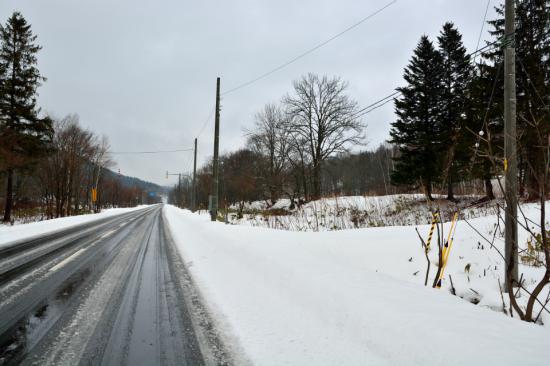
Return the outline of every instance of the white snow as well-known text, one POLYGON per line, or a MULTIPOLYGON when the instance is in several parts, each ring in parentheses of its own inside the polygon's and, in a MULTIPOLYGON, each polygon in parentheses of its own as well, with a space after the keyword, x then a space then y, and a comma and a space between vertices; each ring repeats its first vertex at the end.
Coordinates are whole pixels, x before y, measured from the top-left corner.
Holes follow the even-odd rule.
MULTIPOLYGON (((210 222, 208 215, 199 215, 165 205, 165 213, 170 229, 183 257, 208 306, 218 323, 222 334, 236 350, 243 350, 238 364, 248 361, 257 365, 500 365, 548 365, 550 358, 550 327, 522 322, 495 310, 502 308, 497 278, 502 278, 502 263, 494 249, 479 246, 480 237, 463 222, 459 222, 447 270, 452 276, 457 292, 467 300, 448 294, 449 281, 445 280, 443 289, 438 290, 423 286, 426 263, 414 226, 400 226, 324 232, 294 232, 210 222), (467 301, 478 295, 480 304, 475 306, 467 301), (470 273, 464 272, 470 262, 470 273)), ((494 215, 470 220, 471 224, 486 235, 490 233, 496 220, 494 215)), ((542 269, 522 266, 521 270, 529 288, 542 273, 542 269)), ((434 274, 436 253, 432 252, 431 282, 434 274)), ((526 208, 529 215, 536 215, 537 209, 534 205, 526 208)), ((429 225, 419 226, 420 233, 426 237, 429 225)), ((520 243, 525 243, 527 233, 520 231, 520 243)), ((496 247, 502 247, 502 240, 498 237, 496 247)), ((544 319, 549 324, 550 316, 544 319)))
POLYGON ((66 217, 24 224, 20 224, 12 226, 8 225, 0 225, 0 247, 15 241, 43 234, 51 233, 55 231, 68 228, 76 225, 94 221, 100 219, 117 215, 144 208, 145 206, 138 206, 131 208, 120 208, 106 209, 97 214, 90 214, 66 217))
MULTIPOLYGON (((287 198, 279 200, 273 205, 268 207, 266 201, 256 201, 244 204, 244 218, 238 219, 236 213, 231 213, 229 217, 230 223, 260 227, 297 231, 326 231, 369 227, 428 224, 431 220, 431 212, 437 208, 447 217, 454 213, 457 206, 444 199, 445 196, 433 195, 438 200, 427 205, 424 194, 399 194, 382 196, 350 196, 321 198, 290 210, 290 202, 287 198)), ((464 209, 461 214, 467 218, 472 218, 494 214, 497 210, 494 202, 486 206, 464 209)), ((463 201, 462 206, 467 202, 472 202, 480 198, 479 196, 456 196, 463 201)), ((237 211, 238 206, 232 205, 232 209, 237 211)))

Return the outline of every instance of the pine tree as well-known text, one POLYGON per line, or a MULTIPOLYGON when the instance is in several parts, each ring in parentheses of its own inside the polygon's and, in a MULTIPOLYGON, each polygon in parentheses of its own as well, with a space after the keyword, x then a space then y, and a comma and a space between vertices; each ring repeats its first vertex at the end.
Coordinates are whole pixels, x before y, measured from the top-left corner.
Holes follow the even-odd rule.
MULTIPOLYGON (((520 178, 520 194, 526 193, 531 198, 538 198, 539 190, 538 176, 544 168, 542 157, 544 153, 541 147, 541 137, 548 136, 550 129, 549 117, 550 91, 550 0, 516 1, 516 31, 514 37, 516 52, 516 80, 518 143, 518 151, 520 178)), ((498 39, 502 39, 504 35, 504 8, 501 6, 496 8, 499 18, 488 22, 492 27, 491 35, 498 39)), ((503 60, 502 49, 496 49, 484 54, 485 58, 492 64, 492 71, 496 72, 503 60)), ((499 86, 496 97, 499 101, 503 101, 503 88, 499 86)), ((500 103, 501 112, 503 107, 500 103)))
POLYGON ((41 48, 36 42, 36 36, 31 32, 31 27, 19 12, 14 12, 4 27, 0 25, 0 121, 0 165, 7 176, 7 183, 3 221, 10 221, 13 202, 13 192, 14 174, 17 169, 25 168, 37 158, 46 153, 52 134, 52 124, 50 118, 38 118, 39 110, 36 105, 37 89, 44 80, 36 66, 37 60, 36 55, 41 48))
POLYGON ((442 71, 443 65, 441 56, 427 36, 422 36, 416 48, 409 64, 404 71, 404 78, 408 85, 397 89, 402 93, 401 98, 395 100, 396 113, 398 118, 392 125, 390 133, 390 142, 398 146, 400 154, 395 160, 395 167, 391 177, 393 184, 420 185, 423 189, 427 198, 431 200, 432 185, 438 181, 441 175, 441 155, 442 145, 441 141, 440 102, 442 91, 442 71))
POLYGON ((438 38, 439 52, 441 54, 443 67, 441 76, 443 88, 440 100, 440 106, 441 118, 439 122, 442 133, 440 139, 446 142, 445 153, 442 169, 448 190, 447 199, 454 200, 453 187, 453 182, 466 168, 470 153, 466 143, 469 132, 466 128, 466 119, 467 95, 472 69, 467 51, 462 42, 462 36, 452 23, 448 22, 444 26, 438 38))
POLYGON ((480 63, 476 68, 469 86, 469 95, 467 109, 466 130, 474 133, 462 135, 462 145, 471 152, 465 171, 471 178, 479 179, 484 182, 486 199, 495 199, 492 185, 492 178, 499 174, 487 156, 501 158, 503 149, 503 127, 502 98, 498 98, 498 94, 502 95, 503 77, 500 72, 501 67, 496 69, 491 66, 480 63), (483 141, 490 137, 491 144, 490 146, 483 141))

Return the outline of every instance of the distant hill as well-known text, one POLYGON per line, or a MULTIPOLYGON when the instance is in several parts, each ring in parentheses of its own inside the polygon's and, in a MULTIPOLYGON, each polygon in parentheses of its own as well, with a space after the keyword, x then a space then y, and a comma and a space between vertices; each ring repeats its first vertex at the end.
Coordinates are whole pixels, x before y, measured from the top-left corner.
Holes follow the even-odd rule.
POLYGON ((103 173, 106 177, 118 180, 121 185, 125 187, 138 187, 143 190, 155 195, 159 196, 163 195, 167 193, 168 188, 159 185, 151 182, 145 181, 135 177, 126 176, 121 174, 116 173, 108 169, 106 169, 103 173))

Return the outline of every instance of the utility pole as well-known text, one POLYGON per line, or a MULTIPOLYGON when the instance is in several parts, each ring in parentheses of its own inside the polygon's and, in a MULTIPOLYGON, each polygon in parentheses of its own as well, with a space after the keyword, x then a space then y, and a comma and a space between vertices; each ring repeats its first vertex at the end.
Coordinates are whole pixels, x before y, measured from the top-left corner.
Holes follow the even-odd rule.
POLYGON ((177 204, 179 208, 181 208, 183 207, 182 202, 183 204, 182 199, 183 197, 182 192, 181 177, 181 173, 178 173, 178 188, 177 192, 178 192, 177 204))
POLYGON ((183 203, 180 198, 181 194, 181 181, 182 173, 170 173, 166 170, 166 178, 167 180, 169 176, 178 176, 178 183, 176 187, 178 187, 174 190, 175 194, 175 198, 174 196, 175 201, 175 205, 181 208, 183 203))
POLYGON ((218 193, 219 174, 218 170, 219 158, 219 127, 220 111, 219 107, 220 97, 220 77, 217 78, 216 89, 215 124, 214 145, 213 168, 213 191, 211 197, 211 205, 210 209, 211 221, 215 221, 217 217, 218 207, 218 193))
POLYGON ((505 274, 506 284, 505 288, 508 292, 510 285, 514 286, 518 286, 518 244, 517 221, 517 181, 516 110, 515 60, 515 7, 514 0, 505 0, 505 37, 504 60, 504 128, 505 142, 504 140, 505 156, 504 166, 505 172, 505 199, 506 203, 505 218, 505 274), (512 275, 508 279, 508 273, 512 275))
POLYGON ((197 153, 197 138, 195 138, 194 143, 194 163, 193 168, 192 189, 192 198, 191 202, 192 206, 191 205, 192 212, 195 212, 196 210, 197 197, 196 196, 196 173, 197 153))

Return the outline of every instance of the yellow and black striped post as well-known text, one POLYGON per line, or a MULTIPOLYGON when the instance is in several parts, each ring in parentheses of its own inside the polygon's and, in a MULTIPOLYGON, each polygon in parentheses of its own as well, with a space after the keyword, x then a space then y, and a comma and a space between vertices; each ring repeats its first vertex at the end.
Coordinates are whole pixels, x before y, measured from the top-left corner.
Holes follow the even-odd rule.
POLYGON ((432 220, 430 229, 427 241, 426 242, 426 247, 425 249, 426 253, 429 252, 430 248, 430 244, 432 239, 435 227, 436 223, 437 224, 438 217, 438 213, 437 211, 434 213, 432 213, 432 220))

